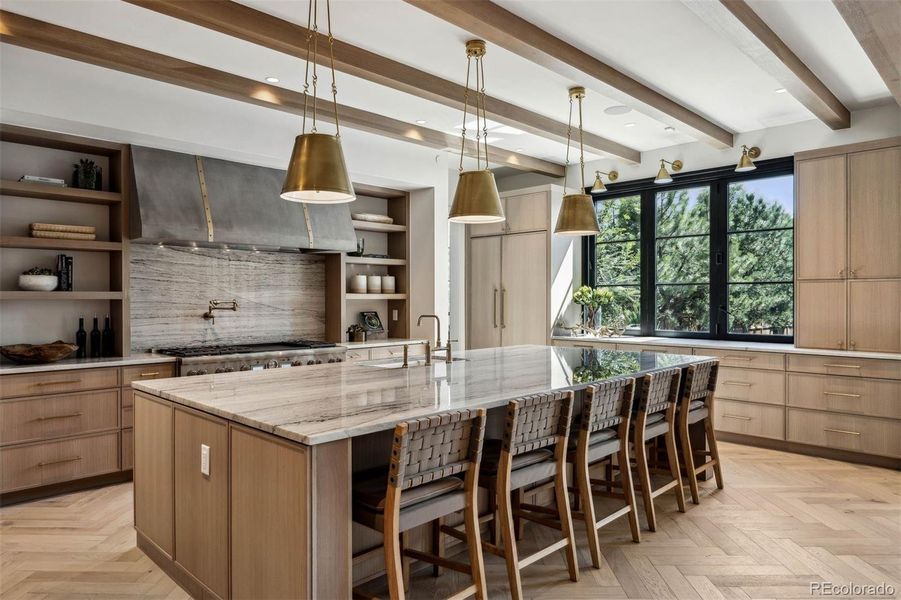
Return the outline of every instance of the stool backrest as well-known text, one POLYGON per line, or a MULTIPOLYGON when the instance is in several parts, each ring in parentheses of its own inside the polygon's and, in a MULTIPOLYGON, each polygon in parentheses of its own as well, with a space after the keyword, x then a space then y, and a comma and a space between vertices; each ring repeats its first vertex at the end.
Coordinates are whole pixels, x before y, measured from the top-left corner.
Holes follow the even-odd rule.
POLYGON ((628 419, 631 414, 635 383, 635 378, 622 378, 596 384, 588 387, 584 398, 581 419, 581 429, 586 430, 589 435, 599 430, 620 425, 628 419))
POLYGON ((527 396, 509 402, 507 411, 503 444, 503 449, 513 456, 545 447, 553 445, 567 438, 572 414, 573 392, 569 391, 527 396))
POLYGON ((667 410, 677 402, 681 377, 681 369, 675 368, 646 374, 638 381, 635 401, 636 411, 651 414, 667 410))
POLYGON ((401 489, 412 488, 478 467, 480 461, 484 436, 486 413, 484 409, 471 410, 467 409, 444 413, 398 424, 395 428, 389 474, 389 484, 401 489))
POLYGON ((708 405, 716 388, 719 360, 711 360, 691 365, 686 369, 685 380, 682 395, 682 403, 687 406, 687 404, 696 400, 702 400, 708 405))

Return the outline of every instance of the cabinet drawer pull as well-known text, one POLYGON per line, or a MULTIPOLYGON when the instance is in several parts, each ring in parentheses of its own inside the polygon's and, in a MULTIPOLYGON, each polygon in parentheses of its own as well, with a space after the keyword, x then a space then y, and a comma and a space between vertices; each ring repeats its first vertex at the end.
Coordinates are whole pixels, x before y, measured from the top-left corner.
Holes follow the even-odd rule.
POLYGON ((753 418, 746 416, 727 414, 723 414, 723 418, 729 418, 738 420, 749 421, 753 418))
POLYGON ((837 363, 823 363, 823 367, 842 368, 857 369, 861 369, 860 365, 845 364, 837 363))
POLYGON ((40 421, 47 421, 51 420, 71 418, 83 416, 83 412, 77 412, 75 413, 67 414, 42 417, 39 417, 35 420, 40 421))
POLYGON ((161 375, 159 371, 153 371, 151 372, 144 372, 140 373, 139 377, 149 377, 161 375))
POLYGON ((590 349, 594 349, 594 346, 587 344, 574 344, 573 347, 578 348, 590 349))
POLYGON ((854 398, 859 398, 862 396, 859 394, 846 393, 834 392, 824 391, 823 394, 827 396, 834 396, 854 398))
POLYGON ((860 436, 861 434, 860 432, 845 430, 829 428, 824 428, 824 432, 831 432, 845 434, 849 435, 860 436))
POLYGON ((76 462, 82 460, 81 456, 74 457, 52 461, 40 462, 37 466, 42 468, 48 466, 65 463, 76 462))
POLYGON ((723 381, 724 386, 725 385, 729 385, 738 386, 751 387, 753 384, 745 382, 731 381, 723 381))
POLYGON ((70 384, 76 384, 82 382, 76 378, 75 380, 54 381, 44 382, 38 382, 33 385, 39 386, 57 385, 70 384))
POLYGON ((725 361, 726 359, 737 360, 750 361, 754 359, 751 357, 740 356, 732 355, 726 355, 722 357, 725 361))

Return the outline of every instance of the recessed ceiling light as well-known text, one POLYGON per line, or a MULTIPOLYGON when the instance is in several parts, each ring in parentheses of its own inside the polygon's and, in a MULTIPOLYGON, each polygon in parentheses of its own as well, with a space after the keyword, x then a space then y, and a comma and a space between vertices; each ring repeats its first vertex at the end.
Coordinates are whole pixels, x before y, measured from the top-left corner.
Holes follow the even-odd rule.
POLYGON ((515 152, 522 152, 523 150, 523 148, 517 148, 516 147, 515 152))
POLYGON ((612 115, 621 115, 629 113, 632 109, 626 106, 622 105, 614 105, 604 109, 605 114, 612 115))
POLYGON ((624 127, 633 127, 637 124, 633 122, 629 122, 624 124, 624 127))
POLYGON ((773 91, 776 92, 774 93, 781 94, 785 93, 788 91, 784 88, 779 88, 773 91))
POLYGON ((675 132, 675 128, 671 126, 667 126, 666 128, 665 126, 665 131, 669 133, 675 132))
POLYGON ((269 76, 265 78, 265 81, 271 83, 277 83, 280 81, 279 78, 273 76, 269 76))
POLYGON ((418 124, 423 125, 427 123, 427 121, 422 119, 414 121, 418 124))

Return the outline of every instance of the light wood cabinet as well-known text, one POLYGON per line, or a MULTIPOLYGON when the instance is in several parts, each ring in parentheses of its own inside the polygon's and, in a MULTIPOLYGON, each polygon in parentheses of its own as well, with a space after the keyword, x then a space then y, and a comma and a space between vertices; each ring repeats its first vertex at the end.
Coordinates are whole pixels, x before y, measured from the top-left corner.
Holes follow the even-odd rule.
POLYGON ((796 279, 844 279, 847 275, 847 179, 845 154, 828 157, 799 161, 796 168, 797 188, 795 223, 796 255, 796 279))
POLYGON ((35 397, 26 399, 0 402, 0 445, 6 445, 100 431, 119 429, 119 389, 35 397))
POLYGON ((727 367, 761 369, 781 371, 785 370, 785 355, 771 352, 744 351, 728 349, 717 349, 705 347, 695 348, 695 354, 715 357, 719 359, 721 368, 727 367))
POLYGON ((135 392, 135 418, 142 425, 134 433, 134 452, 135 472, 134 481, 135 527, 171 559, 174 555, 175 543, 174 536, 175 528, 174 505, 174 408, 170 404, 158 401, 143 393, 135 392))
POLYGON ((850 350, 892 352, 901 352, 901 279, 893 280, 851 280, 847 283, 849 288, 848 337, 848 346, 850 350))
POLYGON ((721 366, 717 378, 716 397, 719 399, 730 400, 747 401, 768 404, 785 405, 785 376, 784 372, 728 367, 721 366))
POLYGON ((728 400, 717 400, 715 404, 714 417, 714 426, 716 430, 758 437, 785 440, 784 422, 785 418, 785 407, 745 402, 739 402, 728 400))
POLYGON ((788 389, 789 405, 795 407, 871 416, 901 419, 901 381, 852 377, 827 376, 812 374, 790 373, 788 389))
POLYGON ((0 491, 5 492, 62 482, 103 474, 115 472, 119 469, 119 432, 101 434, 7 447, 0 449, 0 491))
POLYGON ((901 454, 901 421, 819 411, 789 408, 788 413, 787 440, 817 446, 898 458, 901 454))
POLYGON ((469 289, 467 301, 468 311, 468 347, 473 349, 495 347, 501 346, 501 335, 500 298, 502 286, 501 269, 502 236, 471 238, 469 255, 467 259, 469 266, 469 289))
POLYGON ((849 241, 849 277, 854 278, 901 278, 901 148, 895 147, 851 154, 848 159, 849 181, 848 205, 849 241))
POLYGON ((0 398, 7 398, 53 394, 119 387, 119 378, 118 369, 112 367, 106 369, 85 369, 11 375, 4 375, 0 381, 0 398))
POLYGON ((847 348, 846 322, 847 314, 846 281, 800 281, 795 284, 795 339, 797 347, 818 348, 833 350, 842 350, 847 348))
POLYGON ((129 386, 133 381, 137 381, 157 379, 175 377, 175 367, 174 363, 157 363, 153 364, 140 365, 122 368, 121 378, 123 386, 129 386))
POLYGON ((788 356, 788 370, 793 372, 812 373, 850 377, 864 377, 901 380, 901 361, 897 360, 861 358, 849 358, 838 355, 830 356, 817 356, 793 354, 788 356))
POLYGON ((502 285, 500 297, 501 331, 502 345, 507 346, 526 344, 546 345, 548 334, 547 326, 548 316, 547 232, 541 232, 504 236, 502 254, 502 285))
POLYGON ((508 193, 500 195, 506 219, 502 222, 470 226, 470 236, 485 236, 544 230, 548 228, 550 204, 548 191, 539 191, 527 193, 508 193))

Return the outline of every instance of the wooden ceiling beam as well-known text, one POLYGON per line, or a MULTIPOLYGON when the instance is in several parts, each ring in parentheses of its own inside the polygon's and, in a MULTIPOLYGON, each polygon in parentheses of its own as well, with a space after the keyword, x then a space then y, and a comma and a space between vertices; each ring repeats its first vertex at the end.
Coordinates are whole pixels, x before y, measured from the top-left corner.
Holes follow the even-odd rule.
POLYGON ((685 133, 719 148, 727 148, 733 145, 733 134, 719 125, 644 84, 498 5, 486 0, 404 0, 408 3, 484 39, 619 101, 661 122, 675 126, 685 133))
POLYGON ((850 112, 828 88, 753 10, 744 0, 727 0, 711 1, 683 0, 684 4, 705 23, 735 45, 757 65, 772 76, 794 97, 831 129, 842 129, 850 127, 850 112))
POLYGON ((896 0, 832 0, 835 6, 883 80, 898 104, 901 105, 901 4, 896 0))
MULTIPOLYGON (((0 41, 22 47, 231 99, 294 114, 303 114, 303 94, 225 72, 5 11, 0 9, 0 41)), ((436 149, 458 149, 461 142, 458 136, 408 123, 349 106, 339 105, 339 117, 343 126, 436 149)), ((489 161, 496 164, 557 177, 563 177, 564 166, 519 153, 488 146, 489 161)), ((319 114, 320 119, 332 123, 331 105, 319 114)), ((467 155, 475 155, 475 142, 468 140, 467 155)))
MULTIPOLYGON (((307 58, 305 40, 310 33, 307 28, 238 3, 226 0, 125 0, 132 4, 280 52, 303 59, 307 58)), ((459 110, 463 109, 464 86, 345 42, 335 39, 334 44, 335 65, 337 70, 372 82, 459 110)), ((494 97, 487 97, 485 107, 488 118, 538 136, 562 143, 566 142, 567 124, 494 97)), ((611 155, 634 164, 640 162, 640 151, 590 132, 584 132, 584 146, 590 152, 611 155)), ((325 47, 327 37, 320 34, 320 48, 325 47)), ((325 64, 328 58, 320 52, 320 64, 325 64)))

